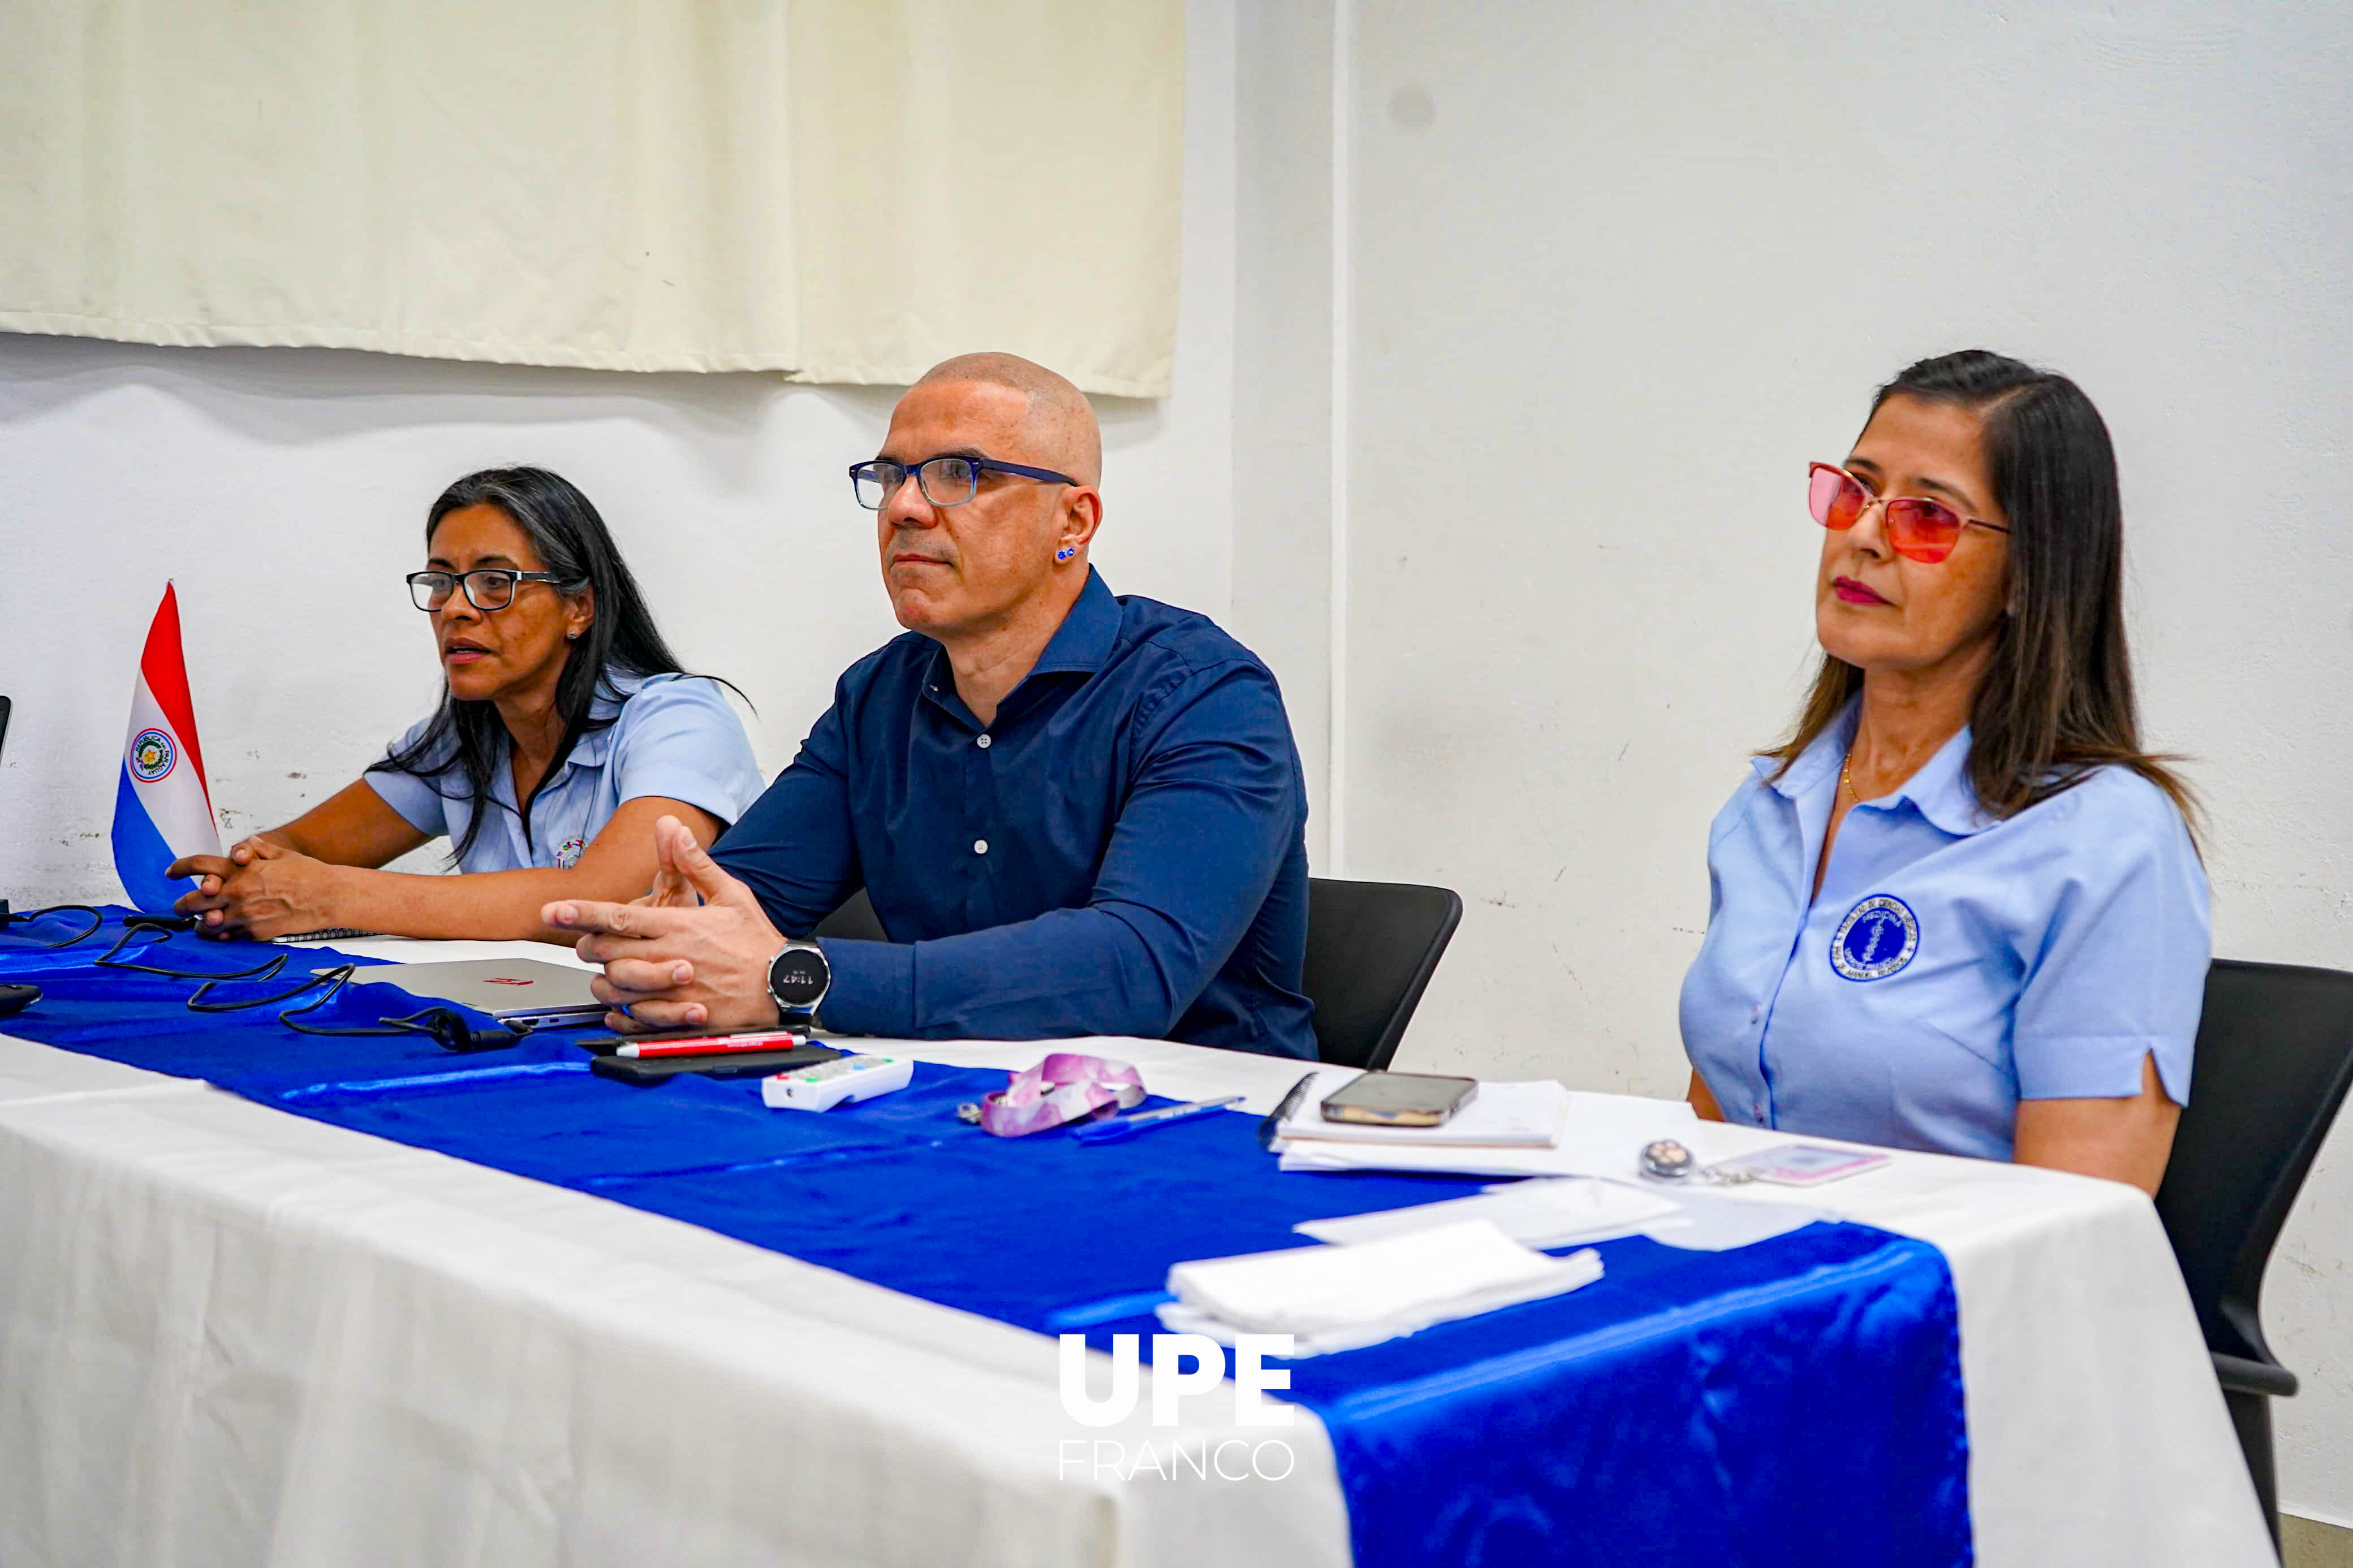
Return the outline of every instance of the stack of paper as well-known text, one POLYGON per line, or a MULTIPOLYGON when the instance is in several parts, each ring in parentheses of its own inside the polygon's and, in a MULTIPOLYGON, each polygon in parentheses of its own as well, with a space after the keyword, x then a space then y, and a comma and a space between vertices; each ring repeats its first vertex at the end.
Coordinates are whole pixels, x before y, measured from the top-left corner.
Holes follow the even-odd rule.
MULTIPOLYGON (((1352 1142, 1327 1137, 1319 1126, 1314 1137, 1289 1135, 1294 1121, 1306 1131, 1306 1117, 1316 1114, 1311 1100, 1285 1125, 1285 1135, 1277 1144, 1283 1171, 1395 1170, 1507 1176, 1587 1175, 1630 1179, 1636 1175, 1639 1152, 1649 1142, 1667 1136, 1691 1142, 1697 1129, 1688 1104, 1624 1096, 1560 1090, 1566 1106, 1552 1146, 1467 1145, 1429 1142, 1430 1130, 1385 1130, 1382 1140, 1352 1142)), ((1493 1085, 1481 1089, 1514 1089, 1524 1086, 1493 1085)))
POLYGON ((1663 1194, 1588 1178, 1520 1181, 1472 1196, 1351 1216, 1300 1222, 1293 1229, 1322 1241, 1353 1246, 1471 1220, 1487 1221, 1511 1239, 1531 1248, 1549 1249, 1689 1225, 1677 1200, 1663 1194))
POLYGON ((1345 1247, 1322 1246, 1176 1265, 1170 1270, 1166 1288, 1177 1300, 1158 1309, 1163 1323, 1175 1331, 1200 1333, 1229 1345, 1239 1334, 1291 1334, 1293 1356, 1306 1356, 1377 1343, 1440 1323, 1567 1292, 1600 1278, 1599 1255, 1588 1249, 1557 1260, 1514 1242, 1491 1223, 1475 1219, 1345 1247))
POLYGON ((1296 1140, 1411 1147, 1548 1147, 1556 1142, 1568 1110, 1570 1092, 1555 1080, 1480 1083, 1473 1097, 1445 1122, 1434 1127, 1389 1126, 1324 1120, 1320 1101, 1354 1075, 1320 1074, 1279 1128, 1280 1148, 1296 1140))

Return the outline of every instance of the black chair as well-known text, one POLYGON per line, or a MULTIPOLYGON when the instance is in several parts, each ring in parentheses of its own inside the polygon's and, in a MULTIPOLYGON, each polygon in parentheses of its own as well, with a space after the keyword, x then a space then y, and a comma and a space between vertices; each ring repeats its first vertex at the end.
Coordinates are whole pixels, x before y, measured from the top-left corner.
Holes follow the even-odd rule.
POLYGON ((1461 919, 1463 903, 1451 889, 1430 886, 1311 879, 1303 989, 1315 1005, 1314 1024, 1320 1061, 1380 1070, 1388 1067, 1428 984, 1461 919))
POLYGON ((2295 1395, 2298 1380, 2272 1355, 2260 1325, 2259 1293, 2267 1261, 2292 1205, 2353 1080, 2353 973, 2235 961, 2215 961, 2209 970, 2189 1106, 2183 1113, 2156 1205, 2182 1270, 2276 1547, 2279 1532, 2269 1399, 2295 1395))
MULTIPOLYGON (((1310 879, 1304 990, 1315 1005, 1314 1026, 1321 1061, 1380 1069, 1388 1066, 1430 980, 1461 919, 1463 904, 1454 891, 1435 887, 1310 879)), ((813 935, 845 940, 887 940, 862 889, 818 925, 813 935)))

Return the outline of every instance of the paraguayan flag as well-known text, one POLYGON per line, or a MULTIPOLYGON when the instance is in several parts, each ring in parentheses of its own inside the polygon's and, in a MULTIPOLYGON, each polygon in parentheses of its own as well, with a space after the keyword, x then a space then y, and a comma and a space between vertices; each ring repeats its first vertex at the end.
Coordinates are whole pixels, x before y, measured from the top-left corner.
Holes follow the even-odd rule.
POLYGON ((190 854, 219 855, 220 842, 203 767, 183 654, 175 593, 169 583, 148 633, 134 689, 111 832, 112 851, 118 874, 132 904, 151 912, 169 912, 174 900, 195 885, 187 879, 168 879, 164 873, 172 861, 190 854))

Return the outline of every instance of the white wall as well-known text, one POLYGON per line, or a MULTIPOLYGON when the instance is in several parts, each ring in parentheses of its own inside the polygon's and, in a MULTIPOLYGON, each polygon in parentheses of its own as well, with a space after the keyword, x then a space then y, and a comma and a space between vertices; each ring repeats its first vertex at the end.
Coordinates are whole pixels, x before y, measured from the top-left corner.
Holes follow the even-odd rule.
MULTIPOLYGON (((1552 1074, 1583 1086, 1676 1094, 1685 1080, 1674 1002, 1705 918, 1704 828, 1756 748, 1783 730, 1809 666, 1816 531, 1799 496, 1803 462, 1846 449, 1874 384, 1918 355, 1978 344, 2065 369, 2099 402, 2116 434, 2126 488, 2132 623, 2150 740, 2186 753, 2208 802, 2219 952, 2353 968, 2353 707, 2348 690, 2353 550, 2334 496, 2353 437, 2353 301, 2338 272, 2353 235, 2353 33, 2327 8, 1895 4, 1425 6, 1364 0, 1350 41, 1348 475, 1344 842, 1349 875, 1439 880, 1462 891, 1469 913, 1405 1048, 1409 1064, 1552 1074)), ((2276 1347, 2307 1382, 2278 1412, 2284 1498, 2307 1510, 2353 1520, 2353 1129, 2339 1129, 2281 1247, 2266 1308, 2276 1347)))
POLYGON ((1332 273, 1332 0, 1284 0, 1283 4, 1242 5, 1238 16, 1235 140, 1237 246, 1233 495, 1236 566, 1229 628, 1268 663, 1281 683, 1308 780, 1310 858, 1323 868, 1330 850, 1334 314, 1327 297, 1332 273))
MULTIPOLYGON (((0 759, 0 896, 30 902, 119 895, 106 838, 132 679, 147 624, 166 577, 177 580, 196 720, 224 830, 231 836, 282 821, 350 782, 438 692, 427 619, 409 605, 400 576, 421 566, 425 509, 448 481, 477 467, 529 461, 565 474, 597 503, 688 668, 729 676, 757 705, 752 732, 765 772, 786 764, 844 666, 895 633, 874 560, 871 515, 855 506, 844 468, 876 447, 896 395, 885 389, 796 389, 769 375, 639 375, 463 364, 333 351, 166 350, 0 333, 0 690, 17 704, 0 759)), ((1106 437, 1106 521, 1093 558, 1113 586, 1224 616, 1230 597, 1233 337, 1233 21, 1229 0, 1196 5, 1188 46, 1185 238, 1176 395, 1161 403, 1098 398, 1106 437)))

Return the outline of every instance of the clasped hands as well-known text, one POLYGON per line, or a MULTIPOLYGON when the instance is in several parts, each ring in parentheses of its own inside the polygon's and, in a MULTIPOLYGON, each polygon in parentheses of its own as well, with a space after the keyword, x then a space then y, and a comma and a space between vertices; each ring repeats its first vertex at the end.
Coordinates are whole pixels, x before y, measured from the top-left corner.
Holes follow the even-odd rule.
POLYGON ((604 1020, 617 1034, 707 1027, 719 1030, 776 1024, 780 1016, 768 987, 768 966, 787 941, 770 922, 750 889, 720 868, 677 816, 662 816, 655 826, 658 868, 651 892, 627 904, 565 899, 543 906, 541 919, 554 931, 583 932, 575 949, 579 958, 604 968, 590 983, 593 994, 611 1008, 604 1020))
POLYGON ((268 939, 327 928, 342 923, 333 917, 343 868, 323 862, 269 840, 256 837, 237 844, 227 856, 190 856, 175 860, 166 870, 167 878, 199 878, 198 888, 174 900, 174 912, 196 919, 196 931, 205 937, 268 939))

